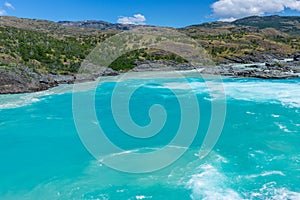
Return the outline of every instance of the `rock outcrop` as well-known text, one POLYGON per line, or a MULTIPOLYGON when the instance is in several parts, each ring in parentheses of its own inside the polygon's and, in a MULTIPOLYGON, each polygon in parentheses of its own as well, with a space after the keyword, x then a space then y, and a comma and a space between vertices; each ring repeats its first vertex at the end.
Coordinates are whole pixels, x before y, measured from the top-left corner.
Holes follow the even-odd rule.
POLYGON ((296 52, 298 53, 294 53, 294 59, 293 57, 294 61, 300 61, 300 52, 296 52))
POLYGON ((253 78, 272 79, 280 79, 299 78, 300 68, 300 64, 299 62, 281 63, 274 62, 270 63, 266 63, 263 65, 259 65, 255 64, 251 65, 244 65, 234 64, 224 65, 212 67, 208 67, 203 70, 202 73, 220 75, 224 76, 239 77, 253 78))
POLYGON ((60 84, 72 84, 76 82, 82 82, 93 81, 97 78, 101 76, 114 76, 120 74, 109 68, 103 72, 98 74, 94 73, 80 74, 62 75, 58 75, 54 73, 47 74, 43 74, 35 72, 28 68, 21 66, 23 67, 7 68, 0 68, 0 94, 12 94, 33 92, 42 91, 59 85, 60 84))
POLYGON ((154 71, 171 71, 178 70, 176 71, 187 70, 193 70, 193 69, 201 67, 201 64, 195 64, 193 65, 189 63, 177 63, 174 61, 161 60, 159 61, 149 61, 137 62, 136 65, 137 65, 134 69, 130 70, 135 72, 154 71))

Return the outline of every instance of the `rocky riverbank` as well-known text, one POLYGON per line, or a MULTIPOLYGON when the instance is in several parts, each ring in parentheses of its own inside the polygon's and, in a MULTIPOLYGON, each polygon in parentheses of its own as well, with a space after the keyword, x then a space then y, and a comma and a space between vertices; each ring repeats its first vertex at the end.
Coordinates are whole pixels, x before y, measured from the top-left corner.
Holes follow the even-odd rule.
POLYGON ((55 73, 51 73, 47 74, 43 73, 39 73, 25 67, 13 67, 15 68, 9 67, 4 67, 0 68, 0 94, 12 94, 34 92, 46 90, 59 85, 60 84, 72 84, 76 82, 82 82, 93 81, 97 78, 101 76, 114 76, 120 74, 112 70, 108 69, 100 73, 94 73, 75 75, 77 74, 65 75, 59 75, 55 73))
MULTIPOLYGON (((275 79, 279 79, 298 78, 300 74, 300 54, 295 54, 293 59, 272 61, 265 63, 241 64, 225 64, 217 66, 205 67, 198 65, 192 65, 188 63, 178 63, 170 61, 149 61, 139 62, 135 68, 130 71, 134 72, 159 71, 190 70, 197 69, 202 69, 202 73, 207 74, 211 74, 234 77, 247 77, 252 78, 275 79)), ((60 84, 72 84, 76 82, 83 82, 92 81, 101 76, 115 76, 120 74, 110 68, 101 70, 97 72, 78 75, 59 75, 54 73, 44 74, 38 73, 26 67, 13 67, 8 68, 2 67, 0 70, 0 94, 11 94, 33 92, 45 90, 56 86, 60 84)))
POLYGON ((161 60, 159 61, 148 61, 138 62, 136 63, 136 67, 129 71, 136 72, 157 71, 176 71, 193 70, 197 68, 201 68, 203 67, 201 64, 197 65, 192 65, 189 63, 177 63, 173 61, 161 60))
POLYGON ((235 63, 231 64, 223 64, 215 66, 204 67, 200 65, 192 65, 188 63, 183 63, 179 64, 175 62, 169 61, 146 61, 137 63, 137 67, 130 71, 138 72, 155 71, 168 71, 177 70, 181 71, 186 70, 201 69, 201 73, 206 74, 223 75, 221 76, 240 77, 257 78, 268 79, 279 79, 298 78, 300 74, 300 53, 295 55, 293 59, 279 60, 271 60, 265 63, 239 64, 235 63))
POLYGON ((216 66, 206 68, 201 72, 207 74, 212 74, 225 76, 236 77, 256 78, 269 79, 281 79, 298 78, 300 74, 300 62, 298 61, 295 61, 291 62, 274 62, 251 64, 232 64, 216 66))

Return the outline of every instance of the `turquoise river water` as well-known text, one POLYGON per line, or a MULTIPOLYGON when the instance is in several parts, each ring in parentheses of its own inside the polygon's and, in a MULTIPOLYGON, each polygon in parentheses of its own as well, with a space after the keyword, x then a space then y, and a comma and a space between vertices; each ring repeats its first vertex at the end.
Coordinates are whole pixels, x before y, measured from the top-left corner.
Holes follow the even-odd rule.
MULTIPOLYGON (((196 95, 201 112, 198 131, 196 136, 184 155, 171 165, 155 172, 139 174, 124 173, 110 168, 95 159, 85 147, 80 139, 74 122, 72 108, 72 86, 63 86, 39 93, 0 96, 0 199, 109 199, 253 199, 300 199, 300 79, 286 80, 224 79, 223 84, 226 95, 226 119, 222 133, 212 151, 204 158, 200 158, 198 154, 211 118, 211 103, 218 100, 218 95, 212 95, 207 91, 203 78, 186 78, 192 88, 186 88, 181 78, 147 78, 123 80, 120 84, 130 87, 140 86, 132 95, 129 106, 132 119, 142 127, 150 123, 149 108, 154 104, 160 104, 165 108, 167 119, 161 132, 156 137, 141 139, 133 138, 125 134, 118 126, 113 117, 111 104, 112 92, 117 83, 113 81, 106 81, 99 84, 96 91, 95 108, 98 120, 95 124, 100 125, 109 139, 129 153, 146 148, 154 151, 169 143, 178 129, 181 114, 178 98, 172 91, 180 90, 183 98, 190 98, 190 95, 196 95)), ((83 94, 90 95, 93 91, 86 89, 83 94)))

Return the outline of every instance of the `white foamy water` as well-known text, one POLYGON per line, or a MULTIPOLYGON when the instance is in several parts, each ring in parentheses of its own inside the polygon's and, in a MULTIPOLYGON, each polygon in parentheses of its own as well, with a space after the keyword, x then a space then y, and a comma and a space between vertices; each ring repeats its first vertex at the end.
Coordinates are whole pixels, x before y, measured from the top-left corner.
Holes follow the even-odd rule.
POLYGON ((280 103, 284 106, 296 107, 300 107, 300 81, 288 82, 285 80, 279 81, 251 80, 240 81, 236 79, 238 81, 222 82, 223 89, 218 82, 214 85, 213 80, 205 82, 200 82, 194 81, 189 84, 178 82, 165 83, 162 87, 171 89, 184 90, 190 90, 190 92, 194 92, 199 94, 204 93, 209 93, 213 100, 223 96, 222 93, 224 88, 226 97, 229 99, 234 99, 239 100, 261 102, 276 103, 280 103))
POLYGON ((73 88, 73 85, 60 85, 60 86, 44 91, 37 92, 33 93, 15 94, 0 95, 0 109, 4 109, 17 108, 33 104, 34 103, 41 101, 44 97, 52 95, 56 95, 68 93, 72 92, 73 88))
POLYGON ((249 196, 250 196, 250 200, 256 200, 260 199, 271 200, 299 200, 300 198, 300 193, 291 191, 286 188, 277 188, 276 186, 276 182, 271 182, 263 185, 258 191, 250 193, 249 196))
POLYGON ((280 102, 282 105, 287 106, 296 107, 300 107, 300 82, 284 82, 286 81, 281 82, 261 81, 253 81, 249 82, 229 82, 224 84, 226 92, 227 97, 239 100, 253 101, 264 102, 280 102))
POLYGON ((208 200, 213 200, 217 199, 222 200, 237 200, 242 199, 239 194, 228 186, 228 180, 226 176, 220 172, 215 167, 210 164, 204 164, 199 167, 201 172, 193 175, 189 181, 187 183, 187 188, 191 189, 192 191, 191 198, 195 200, 201 200, 199 199, 208 200))
POLYGON ((1 95, 0 98, 0 109, 4 109, 15 108, 21 107, 27 105, 40 101, 40 94, 34 93, 30 93, 32 94, 26 94, 8 95, 1 95))
POLYGON ((254 178, 263 177, 275 175, 282 176, 286 176, 283 172, 279 171, 268 171, 266 172, 262 172, 261 174, 257 174, 246 176, 248 178, 254 178))

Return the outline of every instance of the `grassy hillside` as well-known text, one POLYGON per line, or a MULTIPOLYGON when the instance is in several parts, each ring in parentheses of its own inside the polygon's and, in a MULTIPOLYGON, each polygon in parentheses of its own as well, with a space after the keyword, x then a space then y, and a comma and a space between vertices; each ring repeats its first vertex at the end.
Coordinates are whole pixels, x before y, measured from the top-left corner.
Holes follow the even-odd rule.
POLYGON ((126 54, 120 57, 113 62, 109 67, 117 71, 124 70, 128 70, 133 69, 136 65, 137 62, 150 61, 165 60, 170 61, 174 61, 177 63, 186 63, 188 62, 181 57, 172 53, 161 50, 155 49, 139 49, 141 50, 136 50, 132 52, 126 54))
POLYGON ((229 23, 211 23, 198 26, 191 26, 179 30, 190 36, 200 43, 213 58, 217 62, 228 61, 233 60, 237 62, 254 62, 257 60, 269 57, 277 57, 281 58, 290 57, 295 52, 300 51, 300 36, 293 34, 284 33, 274 28, 263 28, 251 26, 242 26, 229 23))
POLYGON ((8 17, 0 17, 0 65, 5 66, 23 65, 41 72, 54 72, 60 74, 67 74, 76 72, 82 61, 97 44, 114 33, 107 32, 101 32, 97 30, 86 30, 75 28, 65 27, 56 23, 47 21, 23 19, 8 17))
MULTIPOLYGON (((72 74, 77 72, 81 63, 94 47, 102 41, 118 32, 108 27, 110 30, 99 30, 91 28, 84 28, 74 27, 69 25, 65 26, 54 22, 43 20, 23 19, 12 17, 0 17, 0 66, 10 68, 21 65, 42 73, 72 74)), ((110 67, 116 70, 127 70, 135 67, 135 61, 154 60, 175 60, 181 62, 183 62, 181 58, 167 52, 159 53, 155 50, 149 50, 143 49, 141 50, 132 52, 117 59, 110 67)), ((105 26, 109 26, 108 22, 105 26)))
MULTIPOLYGON (((106 23, 102 31, 94 28, 102 24, 105 22, 89 21, 93 26, 86 28, 77 27, 80 22, 76 22, 75 26, 69 25, 73 22, 63 23, 59 23, 43 20, 23 19, 12 17, 0 17, 0 66, 12 67, 18 65, 26 66, 39 72, 65 74, 75 73, 83 60, 98 43, 119 32, 119 30, 115 30, 115 25, 106 23)), ((239 20, 232 23, 218 22, 202 24, 179 29, 177 30, 188 35, 198 41, 213 58, 217 62, 256 62, 265 59, 277 57, 281 58, 288 57, 295 52, 300 51, 300 36, 294 33, 299 29, 299 17, 283 17, 274 16, 270 17, 252 17, 239 20)), ((158 50, 144 49, 143 50, 135 51, 121 57, 114 62, 111 67, 116 70, 125 70, 133 68, 138 61, 153 60, 174 60, 178 62, 185 62, 181 57, 165 52, 159 52, 158 50)))

